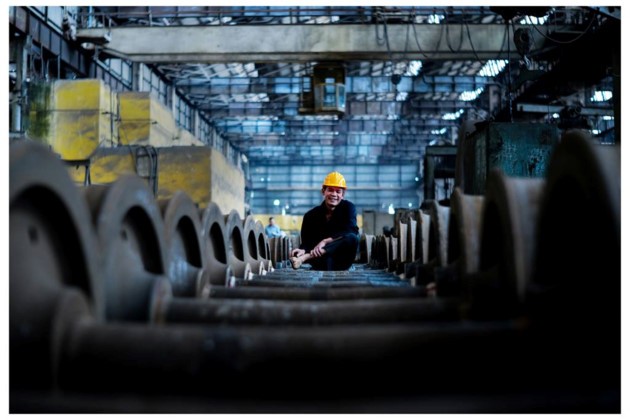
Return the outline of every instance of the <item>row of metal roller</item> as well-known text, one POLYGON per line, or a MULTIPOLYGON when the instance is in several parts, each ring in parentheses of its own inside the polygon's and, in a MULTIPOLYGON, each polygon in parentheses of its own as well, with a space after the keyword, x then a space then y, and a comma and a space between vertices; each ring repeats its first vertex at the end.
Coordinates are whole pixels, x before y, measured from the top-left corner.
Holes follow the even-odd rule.
POLYGON ((465 194, 459 187, 454 190, 448 206, 432 201, 426 210, 410 211, 397 215, 396 232, 392 237, 364 235, 362 239, 362 258, 373 266, 393 272, 417 285, 430 285, 438 296, 464 296, 469 303, 471 314, 496 317, 516 315, 523 312, 525 307, 538 307, 552 295, 558 298, 547 311, 561 313, 564 305, 576 306, 578 296, 585 299, 581 304, 597 305, 606 312, 615 309, 619 315, 621 243, 620 198, 621 192, 620 147, 595 144, 588 134, 580 131, 571 131, 564 135, 549 162, 548 175, 544 178, 510 177, 498 169, 489 173, 484 196, 465 194), (562 296, 574 296, 569 303, 562 296))
POLYGON ((620 147, 596 144, 589 135, 581 131, 570 131, 565 134, 552 154, 545 178, 507 177, 502 171, 494 170, 489 174, 484 195, 464 194, 460 188, 455 189, 448 206, 432 202, 427 210, 419 210, 400 215, 396 224, 396 235, 363 236, 361 256, 364 260, 408 280, 419 287, 425 286, 438 297, 457 297, 461 299, 460 313, 463 319, 477 320, 518 319, 526 323, 537 345, 527 357, 550 363, 548 374, 562 372, 577 383, 608 384, 613 388, 620 385, 621 348, 621 164, 620 147), (575 367, 571 375, 561 370, 564 364, 575 367))
MULTIPOLYGON (((200 213, 183 194, 158 203, 142 181, 129 177, 113 184, 79 189, 69 180, 65 169, 49 151, 25 141, 11 146, 10 179, 10 379, 12 412, 553 412, 576 411, 616 412, 619 405, 619 257, 620 241, 618 203, 607 201, 620 181, 612 172, 615 158, 577 135, 557 152, 572 170, 551 167, 546 189, 556 178, 552 202, 559 207, 536 225, 547 226, 545 244, 535 248, 562 265, 581 263, 565 268, 547 262, 527 284, 523 305, 510 306, 505 289, 515 282, 499 267, 511 250, 523 231, 497 230, 484 234, 488 243, 501 237, 500 257, 479 257, 477 269, 455 277, 448 265, 462 264, 471 252, 469 231, 463 234, 458 253, 449 249, 442 263, 431 262, 439 255, 427 245, 407 263, 392 265, 400 274, 364 263, 347 272, 321 272, 286 268, 291 239, 267 240, 260 225, 231 212, 226 215, 211 203, 200 213), (552 233, 561 226, 573 241, 569 245, 552 233), (436 284, 434 296, 426 294, 431 282, 436 284), (405 279, 404 271, 416 273, 405 279)), ((469 228, 470 214, 463 215, 469 200, 454 195, 448 215, 449 227, 469 228), (462 217, 454 223, 456 205, 462 217)), ((511 181, 498 175, 499 187, 488 190, 482 204, 497 203, 488 217, 510 219, 508 208, 495 195, 511 181)), ((369 245, 364 235, 360 249, 374 265, 378 238, 369 245)), ((519 204, 514 211, 526 217, 532 213, 519 204)))

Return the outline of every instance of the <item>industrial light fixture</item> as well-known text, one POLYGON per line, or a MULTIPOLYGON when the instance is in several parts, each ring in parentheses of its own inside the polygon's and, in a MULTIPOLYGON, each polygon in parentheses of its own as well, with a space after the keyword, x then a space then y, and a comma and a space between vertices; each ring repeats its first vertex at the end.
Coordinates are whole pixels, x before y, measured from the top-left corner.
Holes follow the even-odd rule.
POLYGON ((321 63, 314 66, 311 78, 311 86, 312 90, 304 89, 302 93, 302 103, 300 107, 300 113, 329 114, 341 115, 345 113, 346 107, 345 68, 341 63, 321 63))

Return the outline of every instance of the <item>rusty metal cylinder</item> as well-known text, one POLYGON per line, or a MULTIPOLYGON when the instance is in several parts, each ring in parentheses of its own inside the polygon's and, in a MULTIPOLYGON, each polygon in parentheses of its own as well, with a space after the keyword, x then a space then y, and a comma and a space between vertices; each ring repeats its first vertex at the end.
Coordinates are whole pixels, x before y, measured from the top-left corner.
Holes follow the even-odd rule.
POLYGON ((50 386, 53 381, 54 368, 51 356, 51 346, 54 336, 51 326, 51 314, 59 304, 64 288, 73 287, 87 295, 91 313, 100 321, 104 318, 104 293, 99 265, 97 240, 90 221, 90 212, 79 191, 68 175, 67 169, 51 151, 40 144, 27 140, 20 140, 10 144, 9 158, 9 276, 7 289, 9 293, 10 385, 12 390, 22 387, 37 388, 50 386))
POLYGON ((362 233, 360 237, 359 246, 359 263, 368 264, 371 262, 372 256, 372 243, 375 236, 362 233))
POLYGON ((448 230, 448 247, 447 257, 448 263, 447 267, 436 268, 433 274, 438 296, 462 295, 461 279, 466 276, 479 271, 479 258, 481 243, 481 229, 482 209, 484 197, 466 194, 462 192, 461 188, 457 187, 450 198, 450 206, 448 230))
POLYGON ((236 286, 252 286, 275 287, 287 287, 310 288, 315 287, 320 288, 346 288, 369 287, 412 287, 408 281, 387 281, 375 279, 346 280, 332 281, 321 281, 316 277, 309 277, 299 280, 273 280, 265 279, 266 276, 250 280, 236 280, 236 286))
POLYGON ((348 300, 359 299, 421 297, 426 296, 426 290, 422 287, 405 288, 399 287, 383 287, 375 288, 371 287, 341 288, 290 288, 268 287, 256 287, 252 286, 246 287, 231 288, 218 286, 214 286, 210 288, 209 298, 238 299, 263 299, 286 300, 348 300))
POLYGON ((287 237, 278 237, 274 238, 270 238, 269 240, 272 257, 273 266, 276 268, 283 268, 287 266, 287 262, 291 246, 290 239, 287 237))
POLYGON ((449 221, 450 207, 439 204, 436 200, 432 200, 430 206, 429 213, 431 222, 430 223, 428 259, 429 261, 435 259, 437 263, 436 266, 445 267, 448 261, 448 225, 449 221))
POLYGON ((167 272, 174 296, 200 297, 207 290, 209 278, 203 274, 208 265, 206 255, 202 248, 201 223, 198 210, 190 197, 182 191, 178 191, 170 199, 158 201, 164 222, 165 243, 167 256, 167 272))
MULTIPOLYGON (((597 145, 590 136, 579 131, 566 133, 551 159, 547 184, 543 192, 537 236, 536 262, 530 298, 547 292, 559 298, 561 293, 576 299, 587 300, 598 306, 600 310, 619 309, 621 254, 621 158, 619 146, 597 145)), ((563 305, 570 305, 571 301, 563 301, 563 305)))
POLYGON ((263 266, 263 274, 267 273, 274 270, 273 264, 271 260, 270 251, 269 241, 265 233, 263 224, 258 220, 255 221, 254 231, 257 244, 258 254, 263 266))
POLYGON ((81 305, 68 302, 62 315, 57 316, 58 338, 55 354, 56 379, 59 389, 116 393, 132 392, 136 395, 167 395, 262 396, 303 397, 338 396, 340 391, 346 396, 385 395, 390 389, 393 395, 399 395, 399 388, 386 388, 374 385, 374 379, 395 380, 400 374, 425 375, 428 381, 412 381, 408 390, 452 390, 467 382, 463 389, 478 382, 479 374, 503 389, 509 384, 521 386, 521 364, 514 363, 525 351, 522 326, 512 322, 489 323, 427 322, 422 324, 368 325, 270 328, 263 326, 250 327, 177 325, 147 326, 128 324, 99 324, 80 314, 81 305), (466 349, 466 357, 461 357, 461 349, 466 349), (270 377, 274 379, 274 387, 269 386, 270 377), (498 364, 502 369, 487 369, 498 364), (510 366, 508 375, 505 365, 510 366))
POLYGON ((242 231, 243 237, 244 259, 249 263, 253 273, 260 275, 264 274, 268 271, 264 259, 260 256, 259 239, 257 234, 256 221, 253 216, 249 215, 243 220, 242 231))
POLYGON ((229 213, 224 215, 226 238, 226 247, 228 256, 228 260, 233 270, 236 279, 243 279, 247 280, 251 278, 252 274, 259 274, 261 272, 253 273, 251 266, 245 252, 245 244, 242 226, 243 223, 237 211, 232 209, 229 213))
POLYGON ((157 317, 158 323, 170 324, 177 323, 186 323, 238 325, 316 326, 321 325, 397 323, 433 321, 453 321, 459 319, 459 312, 460 299, 447 300, 443 299, 412 298, 378 299, 347 301, 313 302, 278 301, 263 299, 213 299, 204 301, 180 298, 173 298, 161 307, 161 312, 157 317))
POLYGON ((471 316, 515 316, 522 313, 526 287, 532 276, 536 238, 536 227, 539 207, 545 180, 540 178, 525 178, 508 176, 496 168, 489 174, 483 206, 479 272, 466 283, 466 295, 471 303, 471 316))
POLYGON ((451 197, 451 206, 448 237, 448 262, 451 263, 457 261, 459 265, 461 275, 476 273, 479 269, 479 258, 481 243, 481 225, 484 196, 478 196, 466 194, 459 188, 456 188, 451 197))
POLYGON ((92 185, 84 188, 84 196, 92 214, 92 220, 99 244, 100 265, 102 272, 105 301, 105 316, 107 320, 148 321, 153 317, 152 312, 155 308, 155 299, 171 287, 166 274, 166 258, 163 223, 158 206, 145 181, 134 175, 119 177, 114 183, 107 185, 92 185))
POLYGON ((421 263, 427 263, 429 260, 429 241, 431 222, 431 216, 423 211, 419 209, 413 212, 413 216, 416 221, 415 227, 415 242, 414 246, 415 252, 414 257, 414 261, 418 261, 421 263))
POLYGON ((537 229, 535 267, 532 279, 527 289, 527 311, 535 324, 543 329, 556 357, 563 357, 579 366, 585 360, 594 361, 580 368, 585 374, 599 377, 599 382, 619 386, 621 367, 622 296, 621 255, 621 149, 619 145, 598 144, 587 134, 581 131, 570 131, 565 134, 550 160, 547 181, 541 202, 537 229))
POLYGON ((206 270, 211 285, 221 285, 226 286, 233 285, 235 280, 233 270, 231 265, 228 261, 228 250, 224 216, 217 204, 213 202, 209 202, 201 215, 201 227, 203 246, 203 250, 206 256, 208 266, 206 270))

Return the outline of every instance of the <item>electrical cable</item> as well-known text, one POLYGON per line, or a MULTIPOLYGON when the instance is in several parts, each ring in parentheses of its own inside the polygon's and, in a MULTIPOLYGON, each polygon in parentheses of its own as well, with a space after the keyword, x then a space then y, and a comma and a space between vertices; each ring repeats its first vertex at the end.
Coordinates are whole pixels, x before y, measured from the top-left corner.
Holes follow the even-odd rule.
POLYGON ((578 35, 573 39, 569 41, 563 41, 555 39, 547 35, 540 30, 537 25, 530 22, 528 26, 531 26, 540 34, 545 38, 555 43, 560 44, 572 44, 578 40, 588 32, 595 21, 597 16, 598 15, 594 14, 593 15, 586 29, 578 35))
POLYGON ((463 41, 463 29, 461 22, 460 24, 460 38, 459 45, 457 49, 454 49, 451 44, 450 37, 450 25, 448 21, 448 15, 446 9, 444 12, 446 24, 446 37, 447 45, 449 48, 451 52, 460 52, 462 47, 463 41))

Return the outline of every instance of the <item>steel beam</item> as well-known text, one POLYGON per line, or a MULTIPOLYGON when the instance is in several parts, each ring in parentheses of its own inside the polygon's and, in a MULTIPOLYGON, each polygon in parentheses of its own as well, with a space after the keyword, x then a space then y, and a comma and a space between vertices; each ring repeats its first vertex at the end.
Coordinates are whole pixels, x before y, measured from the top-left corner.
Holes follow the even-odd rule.
MULTIPOLYGON (((557 113, 561 112, 566 106, 560 105, 551 105, 527 103, 519 103, 516 105, 516 109, 521 112, 544 113, 544 114, 557 113)), ((588 108, 581 108, 580 114, 583 115, 612 116, 614 116, 614 110, 610 108, 586 107, 588 108)))
MULTIPOLYGON (((302 62, 328 60, 421 60, 429 58, 433 60, 475 60, 506 59, 509 51, 517 51, 515 46, 506 32, 506 26, 501 24, 459 24, 421 25, 387 24, 387 40, 381 25, 372 24, 356 25, 341 24, 337 25, 265 25, 138 27, 125 27, 78 29, 77 39, 111 39, 100 46, 104 53, 134 61, 157 63, 205 62, 210 63, 241 62, 302 62), (457 40, 458 49, 454 49, 448 40, 457 40)), ((542 35, 534 32, 534 50, 540 48, 544 40, 542 35)))

